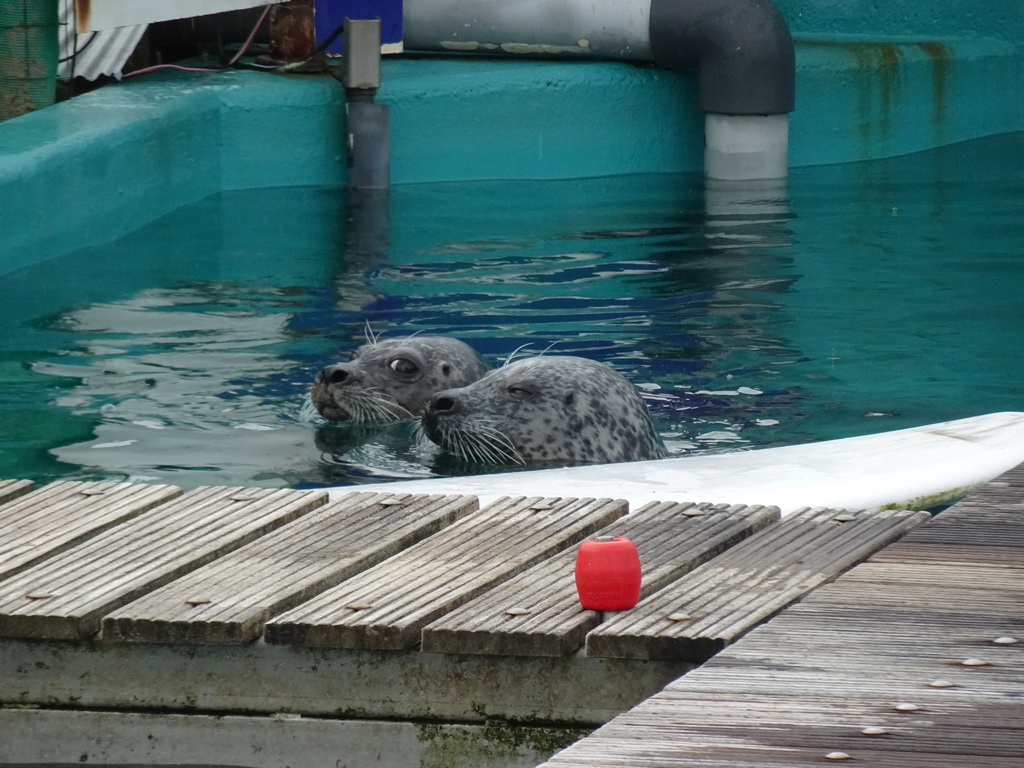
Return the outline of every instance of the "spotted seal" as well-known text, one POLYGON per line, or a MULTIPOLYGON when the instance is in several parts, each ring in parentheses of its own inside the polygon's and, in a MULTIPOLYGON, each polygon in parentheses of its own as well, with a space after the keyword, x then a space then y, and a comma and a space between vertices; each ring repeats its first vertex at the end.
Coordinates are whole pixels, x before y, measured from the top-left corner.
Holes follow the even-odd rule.
POLYGON ((419 416, 433 395, 438 391, 464 386, 478 379, 488 371, 489 367, 476 351, 463 342, 450 337, 413 335, 406 337, 376 341, 361 346, 352 353, 350 360, 325 367, 317 374, 310 390, 310 401, 320 414, 330 420, 363 423, 387 423, 419 416))
POLYGON ((606 365, 585 358, 564 356, 540 356, 515 362, 492 371, 470 385, 435 393, 420 420, 426 437, 464 460, 487 463, 549 462, 587 464, 619 462, 666 457, 666 451, 640 394, 626 379, 606 365))

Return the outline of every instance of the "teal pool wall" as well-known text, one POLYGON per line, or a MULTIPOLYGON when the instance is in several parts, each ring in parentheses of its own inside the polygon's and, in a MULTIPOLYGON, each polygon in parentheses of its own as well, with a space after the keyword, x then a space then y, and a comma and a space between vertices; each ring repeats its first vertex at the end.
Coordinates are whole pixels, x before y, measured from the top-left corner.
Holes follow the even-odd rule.
MULTIPOLYGON (((159 73, 107 87, 0 125, 0 274, 80 247, 110 241, 175 208, 223 189, 340 184, 346 176, 342 87, 330 76, 286 76, 233 70, 224 74, 159 73)), ((697 110, 694 73, 673 73, 627 63, 480 59, 470 58, 386 59, 378 101, 391 107, 393 183, 507 178, 539 179, 691 171, 702 168, 703 115, 697 110)), ((961 0, 924 5, 910 0, 875 3, 859 0, 779 0, 796 38, 797 106, 790 123, 791 167, 853 162, 903 154, 988 135, 1024 130, 1024 56, 1024 14, 1015 0, 981 6, 961 0)))

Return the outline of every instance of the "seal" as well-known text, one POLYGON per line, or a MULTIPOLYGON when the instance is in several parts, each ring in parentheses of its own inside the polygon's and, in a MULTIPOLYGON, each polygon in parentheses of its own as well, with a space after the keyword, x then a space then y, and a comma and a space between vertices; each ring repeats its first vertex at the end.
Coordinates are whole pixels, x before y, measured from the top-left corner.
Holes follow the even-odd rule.
POLYGON ((317 374, 310 390, 310 401, 320 414, 331 421, 348 421, 358 423, 386 423, 419 417, 435 392, 466 385, 477 380, 489 370, 489 366, 471 346, 448 336, 413 336, 376 341, 358 347, 352 354, 350 360, 325 367, 317 374))
POLYGON ((606 365, 586 358, 563 356, 540 356, 514 362, 489 372, 473 384, 436 393, 421 417, 422 430, 429 439, 465 461, 499 464, 534 462, 592 464, 663 458, 667 453, 640 394, 625 378, 606 365))

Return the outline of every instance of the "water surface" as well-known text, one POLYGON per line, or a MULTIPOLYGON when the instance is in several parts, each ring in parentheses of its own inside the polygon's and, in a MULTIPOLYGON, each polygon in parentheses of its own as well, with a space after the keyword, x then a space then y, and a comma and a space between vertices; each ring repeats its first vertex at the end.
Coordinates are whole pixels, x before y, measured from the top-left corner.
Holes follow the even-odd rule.
POLYGON ((997 411, 1024 409, 1020 383, 1024 378, 1024 135, 1017 133, 885 161, 795 170, 785 188, 707 190, 697 175, 651 175, 567 181, 421 184, 396 186, 386 207, 370 199, 354 206, 338 188, 288 188, 223 193, 177 211, 109 245, 82 250, 4 276, 5 300, 0 307, 0 477, 167 481, 189 487, 212 482, 274 487, 341 484, 472 471, 411 437, 407 424, 375 432, 320 424, 299 417, 305 393, 317 370, 363 343, 366 324, 383 337, 419 332, 455 335, 473 345, 495 366, 525 344, 524 353, 579 354, 610 363, 641 389, 673 454, 744 449, 844 437, 997 411))

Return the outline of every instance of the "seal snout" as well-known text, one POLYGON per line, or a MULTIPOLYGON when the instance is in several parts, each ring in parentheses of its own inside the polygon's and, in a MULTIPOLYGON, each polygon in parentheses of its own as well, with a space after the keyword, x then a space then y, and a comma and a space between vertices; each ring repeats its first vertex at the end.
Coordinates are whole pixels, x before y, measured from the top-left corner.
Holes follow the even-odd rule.
POLYGON ((434 396, 428 406, 429 411, 439 414, 445 414, 453 412, 456 407, 456 400, 445 392, 434 396))
POLYGON ((340 384, 345 382, 350 377, 350 373, 342 364, 336 364, 324 368, 318 373, 316 378, 320 383, 327 384, 340 384))
POLYGON ((450 391, 446 390, 435 394, 428 402, 421 417, 421 423, 428 437, 435 442, 443 441, 442 434, 441 421, 455 414, 457 409, 457 401, 450 391))

